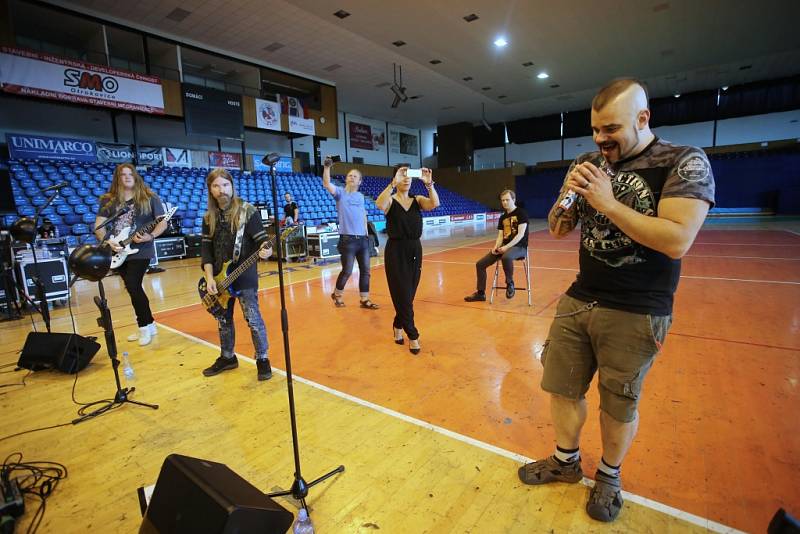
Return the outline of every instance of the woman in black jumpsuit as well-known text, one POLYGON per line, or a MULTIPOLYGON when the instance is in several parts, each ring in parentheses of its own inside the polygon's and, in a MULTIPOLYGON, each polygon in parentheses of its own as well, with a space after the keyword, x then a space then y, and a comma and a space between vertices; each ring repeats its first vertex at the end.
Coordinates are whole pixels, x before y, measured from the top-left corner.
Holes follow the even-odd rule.
POLYGON ((393 323, 395 343, 403 344, 403 330, 409 338, 409 349, 414 354, 420 353, 419 333, 414 323, 413 301, 420 280, 422 261, 422 249, 420 241, 422 230, 422 211, 432 210, 439 206, 439 199, 434 187, 431 170, 423 167, 421 180, 428 192, 428 196, 408 194, 413 180, 407 176, 408 164, 401 164, 396 167, 396 173, 391 183, 376 199, 376 203, 386 214, 388 239, 385 249, 385 270, 392 301, 396 312, 393 323))

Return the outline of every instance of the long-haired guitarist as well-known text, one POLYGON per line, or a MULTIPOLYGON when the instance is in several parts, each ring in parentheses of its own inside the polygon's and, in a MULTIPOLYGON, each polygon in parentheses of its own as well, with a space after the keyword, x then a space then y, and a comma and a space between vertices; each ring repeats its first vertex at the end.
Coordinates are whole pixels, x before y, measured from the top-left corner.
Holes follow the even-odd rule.
MULTIPOLYGON (((203 219, 201 249, 202 264, 208 293, 215 296, 218 290, 215 278, 227 262, 232 261, 227 270, 233 271, 241 261, 255 253, 268 238, 258 211, 235 194, 233 179, 227 170, 217 167, 208 174, 206 181, 208 192, 208 208, 203 219)), ((235 329, 233 318, 234 299, 238 301, 250 330, 255 352, 258 380, 268 380, 272 375, 270 363, 267 356, 268 344, 266 328, 258 306, 258 281, 257 264, 254 263, 239 275, 228 290, 232 294, 225 311, 218 319, 221 353, 212 365, 203 371, 204 376, 213 376, 227 370, 238 367, 238 362, 234 353, 235 329)), ((271 248, 265 247, 258 252, 260 259, 267 259, 271 254, 271 248)))
MULTIPOLYGON (((114 238, 127 230, 131 232, 151 222, 157 217, 164 214, 163 202, 145 183, 132 164, 124 163, 116 167, 109 191, 99 198, 100 207, 95 223, 95 229, 128 204, 132 209, 114 221, 110 228, 96 229, 94 234, 101 241, 105 240, 115 252, 122 251, 119 241, 114 238)), ((148 345, 157 331, 151 311, 148 298, 143 287, 143 279, 150 261, 155 255, 154 239, 166 230, 167 222, 160 222, 148 233, 137 232, 132 239, 139 251, 129 256, 117 269, 130 296, 137 320, 139 331, 130 335, 127 341, 139 341, 139 345, 148 345)))

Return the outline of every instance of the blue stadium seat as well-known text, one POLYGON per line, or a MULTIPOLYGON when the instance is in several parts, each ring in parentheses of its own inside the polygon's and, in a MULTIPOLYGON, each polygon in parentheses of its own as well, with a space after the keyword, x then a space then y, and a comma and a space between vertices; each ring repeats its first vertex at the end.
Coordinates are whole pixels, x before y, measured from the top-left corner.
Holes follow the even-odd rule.
POLYGON ((71 228, 73 235, 80 236, 86 235, 91 233, 90 228, 85 224, 77 223, 79 224, 73 224, 71 228))

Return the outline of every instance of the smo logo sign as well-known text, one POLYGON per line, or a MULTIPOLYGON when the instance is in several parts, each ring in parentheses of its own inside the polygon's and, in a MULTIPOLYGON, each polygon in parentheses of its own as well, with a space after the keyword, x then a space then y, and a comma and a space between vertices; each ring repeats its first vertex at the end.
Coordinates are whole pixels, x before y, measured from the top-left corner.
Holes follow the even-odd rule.
POLYGON ((71 88, 71 92, 75 92, 87 94, 89 91, 102 92, 110 94, 116 93, 119 88, 119 82, 112 76, 104 76, 88 71, 72 68, 64 69, 64 86, 71 88))

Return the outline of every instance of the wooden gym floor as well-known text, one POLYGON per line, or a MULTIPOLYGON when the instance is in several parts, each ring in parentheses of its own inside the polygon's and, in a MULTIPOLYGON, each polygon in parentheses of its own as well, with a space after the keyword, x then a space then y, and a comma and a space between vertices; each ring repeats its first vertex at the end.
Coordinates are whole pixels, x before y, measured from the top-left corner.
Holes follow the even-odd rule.
MULTIPOLYGON (((474 262, 487 250, 496 230, 482 226, 432 229, 426 233, 423 275, 415 306, 423 351, 416 357, 391 340, 392 310, 380 257, 372 261, 372 296, 380 311, 359 309, 356 272, 347 287, 345 308, 334 308, 330 299, 339 264, 286 263, 287 303, 303 474, 307 482, 343 463, 347 471, 313 488, 308 499, 318 532, 596 532, 763 531, 778 506, 800 514, 800 493, 796 479, 800 469, 800 234, 797 225, 706 225, 684 261, 673 326, 645 386, 639 435, 622 469, 626 503, 620 518, 610 526, 594 522, 584 513, 588 484, 527 487, 518 482, 516 470, 523 460, 550 455, 554 444, 547 397, 540 391, 541 366, 538 359, 558 298, 577 274, 577 234, 560 241, 550 238, 536 221, 530 239, 534 305, 528 308, 522 289, 512 301, 499 294, 493 305, 462 301, 474 288, 474 262)), ((199 373, 218 356, 216 324, 197 303, 195 285, 200 273, 198 259, 162 263, 166 271, 144 279, 160 332, 148 348, 124 340, 136 326, 127 295, 116 276, 105 281, 120 350, 129 353, 137 374, 135 399, 161 404, 158 412, 130 404, 88 422, 1 439, 9 434, 72 421, 78 407, 71 399, 74 376, 49 372, 12 371, 32 321, 3 322, 0 355, 0 390, 0 456, 20 451, 28 461, 47 460, 65 463, 70 475, 49 499, 40 532, 136 532, 140 523, 136 488, 154 484, 165 456, 173 452, 223 462, 264 492, 291 486, 293 470, 285 375, 277 372, 269 382, 257 383, 249 334, 236 311, 240 368, 208 379, 199 373)), ((273 367, 285 370, 275 263, 261 264, 261 308, 268 326, 273 367)), ((114 396, 113 375, 104 345, 87 368, 78 375, 73 398, 82 403, 114 396)), ((77 283, 71 300, 78 333, 102 337, 93 300, 97 284, 77 283)), ((592 478, 600 455, 595 386, 589 394, 590 416, 581 441, 585 474, 592 478)), ((72 331, 67 308, 54 309, 53 332, 72 331)), ((21 526, 26 528, 37 505, 30 499, 21 526)), ((521 264, 517 264, 516 285, 523 286, 521 264)), ((278 500, 294 511, 295 502, 278 500)))

